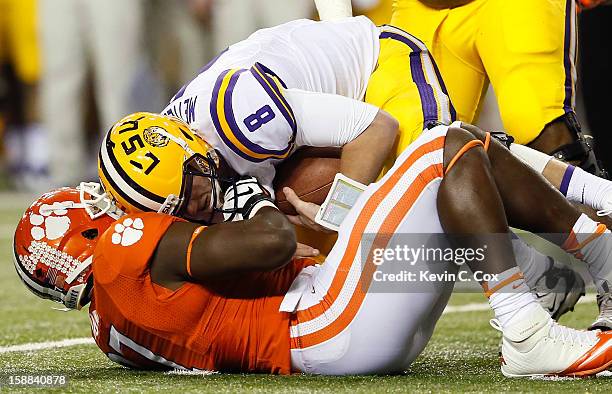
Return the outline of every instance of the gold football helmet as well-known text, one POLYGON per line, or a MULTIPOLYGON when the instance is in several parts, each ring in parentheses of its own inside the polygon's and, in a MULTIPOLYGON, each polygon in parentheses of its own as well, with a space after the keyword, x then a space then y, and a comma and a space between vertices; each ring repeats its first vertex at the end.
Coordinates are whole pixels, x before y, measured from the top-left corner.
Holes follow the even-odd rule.
POLYGON ((100 150, 98 164, 98 173, 105 190, 118 207, 127 213, 143 211, 153 211, 181 217, 189 201, 193 176, 202 176, 210 179, 212 190, 212 207, 217 208, 221 205, 219 196, 220 190, 217 173, 219 159, 214 149, 190 129, 188 125, 178 118, 151 113, 139 112, 123 118, 112 127, 103 140, 100 150))

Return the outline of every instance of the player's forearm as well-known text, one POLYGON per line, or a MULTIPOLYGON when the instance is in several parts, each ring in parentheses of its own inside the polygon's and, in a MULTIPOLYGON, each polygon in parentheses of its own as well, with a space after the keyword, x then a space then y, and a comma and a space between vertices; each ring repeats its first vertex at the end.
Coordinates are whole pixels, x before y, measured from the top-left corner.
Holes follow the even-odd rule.
POLYGON ((252 258, 253 253, 259 254, 256 270, 273 270, 282 267, 290 261, 297 247, 297 243, 294 226, 289 221, 285 215, 275 208, 267 207, 263 207, 249 222, 249 233, 253 232, 257 234, 255 242, 254 240, 252 247, 245 245, 246 250, 252 258))
POLYGON ((335 20, 353 16, 352 15, 352 6, 350 0, 315 0, 315 4, 321 20, 324 21, 335 20))
POLYGON ((368 128, 355 139, 345 145, 342 150, 341 163, 341 172, 350 178, 367 185, 376 180, 383 166, 385 161, 392 149, 398 134, 398 123, 394 118, 384 111, 380 110, 373 121, 368 128))
POLYGON ((191 265, 192 277, 198 280, 207 280, 212 278, 257 271, 269 271, 277 269, 290 262, 297 246, 294 228, 284 214, 272 207, 265 207, 260 210, 249 220, 222 223, 209 227, 193 244, 191 265))

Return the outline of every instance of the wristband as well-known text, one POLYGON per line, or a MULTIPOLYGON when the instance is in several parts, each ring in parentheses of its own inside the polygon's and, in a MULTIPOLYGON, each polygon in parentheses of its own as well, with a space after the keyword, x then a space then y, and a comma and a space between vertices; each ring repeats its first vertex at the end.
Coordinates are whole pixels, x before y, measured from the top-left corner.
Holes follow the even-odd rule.
POLYGON ((242 209, 241 215, 244 220, 252 218, 259 210, 267 206, 272 207, 278 209, 271 198, 263 194, 257 194, 252 196, 247 200, 242 209))

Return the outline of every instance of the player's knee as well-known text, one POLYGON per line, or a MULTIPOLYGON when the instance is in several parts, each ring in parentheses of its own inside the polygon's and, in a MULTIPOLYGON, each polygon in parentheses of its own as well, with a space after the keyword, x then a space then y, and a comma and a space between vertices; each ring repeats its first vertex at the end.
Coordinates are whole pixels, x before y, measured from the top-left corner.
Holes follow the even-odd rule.
POLYGON ((547 154, 551 155, 564 145, 570 144, 577 140, 577 135, 568 129, 564 122, 554 121, 545 126, 538 136, 527 145, 532 148, 541 151, 547 154))
POLYGON ((543 152, 555 157, 557 159, 579 166, 585 170, 598 176, 605 178, 609 177, 608 173, 597 159, 594 152, 592 137, 585 135, 582 131, 579 123, 574 113, 569 112, 547 124, 540 136, 529 145, 532 148, 543 152))
MULTIPOLYGON (((464 148, 474 141, 483 141, 478 138, 470 131, 463 129, 464 128, 450 127, 445 140, 444 151, 444 166, 447 172, 450 164, 455 158, 459 159, 462 154, 468 151, 461 153, 464 148)), ((487 157, 483 149, 479 148, 469 150, 473 150, 477 149, 482 151, 482 154, 475 156, 475 160, 482 161, 487 160, 487 157)))
POLYGON ((478 127, 474 125, 463 122, 462 121, 461 128, 462 129, 466 131, 467 131, 471 134, 477 139, 482 140, 480 141, 485 141, 486 137, 486 132, 478 127))

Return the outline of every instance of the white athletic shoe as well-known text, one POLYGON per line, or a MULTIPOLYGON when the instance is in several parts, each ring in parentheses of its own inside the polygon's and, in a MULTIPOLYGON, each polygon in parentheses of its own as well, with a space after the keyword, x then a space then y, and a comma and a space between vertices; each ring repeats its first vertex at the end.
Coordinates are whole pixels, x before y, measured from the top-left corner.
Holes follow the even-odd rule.
POLYGON ((581 331, 562 326, 557 323, 541 308, 534 308, 533 313, 523 320, 502 331, 499 323, 496 319, 491 320, 491 325, 503 333, 501 356, 501 370, 504 376, 509 377, 554 376, 586 376, 593 375, 607 369, 612 363, 612 332, 588 331, 581 331))
POLYGON ((532 292, 542 307, 551 315, 554 320, 558 320, 563 314, 573 310, 577 302, 585 293, 585 283, 582 277, 568 265, 557 261, 548 256, 548 267, 541 277, 537 280, 532 292))
POLYGON ((612 330, 612 294, 608 293, 609 294, 599 295, 597 296, 597 300, 600 312, 595 322, 591 325, 590 330, 596 330, 598 329, 604 331, 612 330))

